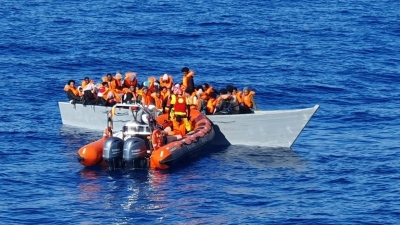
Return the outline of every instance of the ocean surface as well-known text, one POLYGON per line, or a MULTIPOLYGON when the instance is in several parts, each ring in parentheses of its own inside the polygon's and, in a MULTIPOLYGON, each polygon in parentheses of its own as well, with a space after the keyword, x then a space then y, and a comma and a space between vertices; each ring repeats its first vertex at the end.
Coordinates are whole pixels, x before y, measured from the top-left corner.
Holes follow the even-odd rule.
POLYGON ((0 111, 0 224, 323 224, 400 224, 400 23, 400 3, 396 0, 346 0, 317 1, 297 0, 263 1, 205 0, 184 1, 180 0, 107 1, 2 0, 0 8, 0 73, 4 79, 0 92, 2 96, 0 111), (100 133, 63 126, 57 102, 67 100, 62 88, 70 78, 80 83, 86 75, 99 82, 106 73, 137 71, 140 81, 169 72, 179 82, 183 65, 195 70, 195 84, 207 83, 219 89, 231 83, 242 89, 245 85, 256 91, 256 100, 262 110, 305 108, 319 104, 320 108, 290 150, 246 146, 210 147, 181 165, 166 171, 139 170, 110 172, 102 168, 84 168, 76 161, 76 152, 82 146, 101 137, 100 133))

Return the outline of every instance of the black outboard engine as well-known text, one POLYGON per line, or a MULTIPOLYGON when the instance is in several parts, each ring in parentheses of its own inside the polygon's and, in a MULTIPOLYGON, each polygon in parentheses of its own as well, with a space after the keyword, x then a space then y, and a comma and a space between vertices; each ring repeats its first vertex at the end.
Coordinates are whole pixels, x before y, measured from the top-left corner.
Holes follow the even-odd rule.
POLYGON ((107 164, 110 170, 115 170, 116 168, 120 168, 122 167, 123 153, 124 141, 121 139, 117 137, 110 137, 106 139, 106 140, 103 147, 103 158, 107 164))
POLYGON ((147 152, 146 145, 144 140, 138 137, 131 137, 133 138, 128 138, 125 142, 123 148, 123 156, 124 166, 127 168, 143 168, 148 167, 148 159, 145 157, 148 155, 147 152))

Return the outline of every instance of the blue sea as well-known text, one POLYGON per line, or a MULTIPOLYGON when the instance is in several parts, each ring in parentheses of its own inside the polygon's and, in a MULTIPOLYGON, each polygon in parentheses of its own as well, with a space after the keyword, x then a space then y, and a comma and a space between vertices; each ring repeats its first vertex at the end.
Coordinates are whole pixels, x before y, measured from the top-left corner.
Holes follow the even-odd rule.
POLYGON ((400 224, 400 22, 400 3, 394 0, 346 0, 315 1, 299 0, 262 1, 206 0, 183 1, 179 0, 107 1, 2 0, 0 8, 0 73, 4 79, 0 92, 2 96, 0 111, 0 224, 294 224, 400 224), (320 108, 301 134, 291 149, 272 149, 250 146, 209 147, 175 168, 165 171, 139 170, 110 172, 103 168, 84 168, 76 159, 77 149, 101 137, 101 133, 63 126, 57 103, 67 100, 62 88, 70 78, 80 82, 86 75, 98 82, 107 73, 136 71, 140 81, 169 72, 179 82, 183 65, 195 70, 195 84, 207 83, 219 89, 231 83, 241 89, 246 86, 256 91, 255 99, 262 110, 305 108, 319 104, 320 108))

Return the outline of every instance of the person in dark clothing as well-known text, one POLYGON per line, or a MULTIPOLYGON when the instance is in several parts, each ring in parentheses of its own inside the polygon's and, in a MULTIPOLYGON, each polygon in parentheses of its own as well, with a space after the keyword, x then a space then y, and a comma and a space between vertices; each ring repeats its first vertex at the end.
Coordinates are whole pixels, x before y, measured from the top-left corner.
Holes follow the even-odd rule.
POLYGON ((64 91, 66 91, 67 97, 70 101, 73 104, 78 103, 82 103, 82 99, 80 95, 80 91, 78 89, 75 85, 75 81, 73 80, 69 80, 65 87, 64 86, 64 91))

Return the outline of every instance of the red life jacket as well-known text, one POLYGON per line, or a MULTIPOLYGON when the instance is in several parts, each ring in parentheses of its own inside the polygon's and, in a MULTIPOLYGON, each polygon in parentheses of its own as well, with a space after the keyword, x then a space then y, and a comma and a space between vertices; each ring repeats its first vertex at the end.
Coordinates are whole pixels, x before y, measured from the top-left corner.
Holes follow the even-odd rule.
POLYGON ((186 101, 186 97, 182 96, 176 96, 176 101, 174 105, 174 110, 175 112, 179 112, 186 113, 186 108, 187 106, 186 101))

